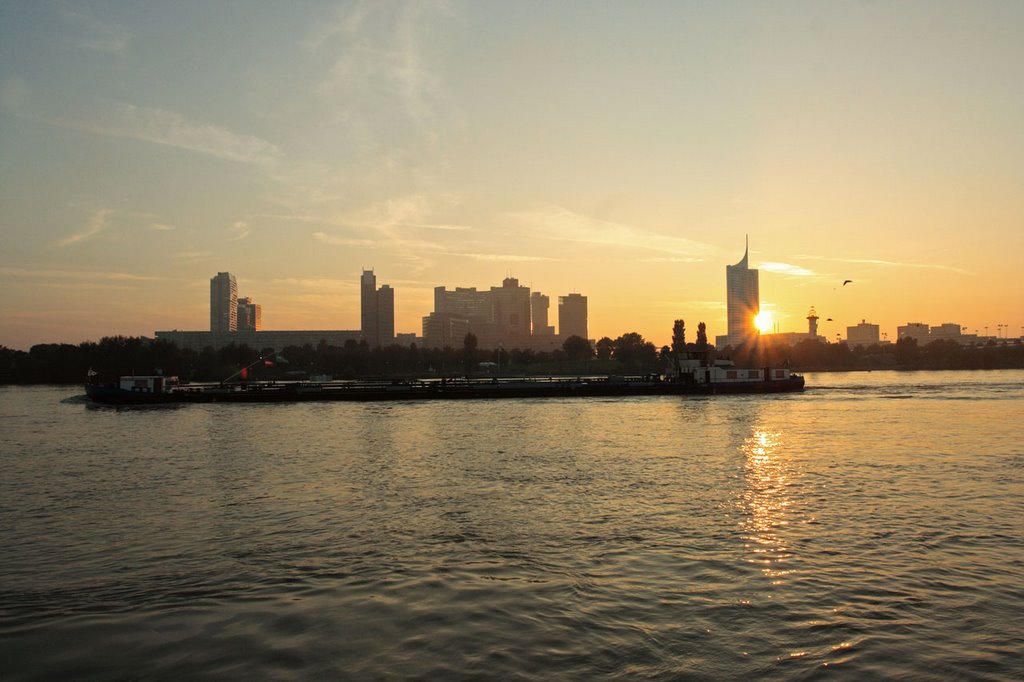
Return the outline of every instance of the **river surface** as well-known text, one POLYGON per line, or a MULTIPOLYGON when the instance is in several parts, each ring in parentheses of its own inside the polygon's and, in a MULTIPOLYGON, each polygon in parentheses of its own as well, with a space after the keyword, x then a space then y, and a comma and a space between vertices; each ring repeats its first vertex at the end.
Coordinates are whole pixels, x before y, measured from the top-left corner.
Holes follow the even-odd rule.
POLYGON ((608 679, 872 678, 1021 680, 1024 670, 1024 371, 811 374, 804 394, 697 398, 565 399, 368 404, 212 405, 118 408, 87 405, 76 387, 0 387, 0 680, 29 679, 608 679))

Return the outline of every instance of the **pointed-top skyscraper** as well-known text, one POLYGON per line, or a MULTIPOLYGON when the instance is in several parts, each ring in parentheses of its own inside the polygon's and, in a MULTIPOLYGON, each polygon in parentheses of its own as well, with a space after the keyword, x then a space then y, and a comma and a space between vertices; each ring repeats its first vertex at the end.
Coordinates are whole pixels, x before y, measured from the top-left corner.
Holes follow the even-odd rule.
POLYGON ((734 347, 755 339, 758 334, 754 318, 759 314, 759 277, 758 270, 748 268, 749 241, 747 241, 743 258, 737 264, 727 266, 727 343, 734 347))

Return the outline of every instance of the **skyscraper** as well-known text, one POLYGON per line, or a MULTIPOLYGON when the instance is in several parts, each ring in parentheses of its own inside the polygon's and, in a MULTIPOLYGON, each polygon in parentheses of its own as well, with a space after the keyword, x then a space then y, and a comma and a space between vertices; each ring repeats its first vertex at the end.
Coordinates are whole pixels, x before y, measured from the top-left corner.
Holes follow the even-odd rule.
POLYGON ((371 348, 379 345, 378 320, 378 308, 376 286, 376 278, 372 269, 370 270, 363 270, 360 281, 361 287, 361 330, 364 338, 371 348))
POLYGON ((531 292, 531 299, 532 334, 536 335, 554 335, 554 327, 548 325, 550 302, 550 297, 539 292, 531 292))
POLYGON ((520 286, 517 278, 508 277, 503 280, 501 287, 492 287, 490 291, 494 308, 494 317, 495 331, 499 342, 514 346, 518 343, 523 343, 531 335, 531 300, 529 287, 520 286))
POLYGON ((572 293, 565 296, 559 297, 559 323, 558 332, 560 337, 565 338, 576 335, 587 340, 588 336, 587 297, 577 293, 572 293))
POLYGON ((734 347, 757 338, 758 333, 754 318, 759 314, 759 277, 758 270, 748 268, 749 245, 747 243, 742 260, 735 265, 727 266, 727 343, 734 347))
POLYGON ((261 310, 261 305, 254 303, 251 298, 246 297, 237 299, 237 331, 262 331, 261 310))
POLYGON ((220 272, 210 280, 210 332, 232 332, 237 331, 237 285, 235 277, 227 272, 220 272))
POLYGON ((361 332, 364 340, 372 347, 391 344, 394 340, 394 290, 388 285, 382 285, 380 289, 376 289, 376 278, 372 269, 362 271, 360 283, 361 287, 361 332))
POLYGON ((389 285, 385 284, 377 290, 377 313, 378 345, 391 345, 394 341, 394 290, 389 285))

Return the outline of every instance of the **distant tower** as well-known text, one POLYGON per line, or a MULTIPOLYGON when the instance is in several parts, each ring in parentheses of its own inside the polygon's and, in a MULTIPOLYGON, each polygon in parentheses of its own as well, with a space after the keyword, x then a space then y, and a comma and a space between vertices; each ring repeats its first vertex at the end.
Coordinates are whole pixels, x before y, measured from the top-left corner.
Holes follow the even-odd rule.
POLYGON ((755 339, 758 333, 753 319, 759 314, 759 270, 748 268, 749 245, 747 244, 742 260, 735 265, 727 266, 727 343, 735 347, 755 339))
POLYGON ((360 280, 361 302, 361 332, 363 338, 371 348, 394 343, 394 289, 386 284, 377 289, 376 284, 376 278, 372 269, 363 271, 360 280))
POLYGON ((587 297, 577 293, 573 293, 559 297, 559 322, 558 333, 563 339, 572 336, 579 336, 584 339, 588 339, 588 314, 587 297))
POLYGON ((812 306, 807 317, 808 323, 809 336, 812 338, 817 337, 817 324, 819 317, 816 313, 815 308, 812 306))
POLYGON ((378 343, 381 345, 391 345, 394 341, 394 290, 389 285, 385 284, 377 290, 377 305, 378 343))
POLYGON ((363 270, 360 281, 361 289, 361 329, 362 335, 371 348, 379 345, 378 314, 378 307, 376 283, 376 278, 372 269, 370 270, 363 270))
POLYGON ((237 287, 236 278, 228 272, 220 272, 210 280, 210 332, 237 332, 237 287))
POLYGON ((499 342, 510 344, 522 343, 521 339, 529 337, 531 333, 531 293, 528 287, 520 286, 518 278, 506 277, 502 282, 502 287, 491 287, 490 294, 493 305, 494 328, 499 342))
POLYGON ((531 303, 532 335, 554 335, 554 328, 548 325, 550 301, 550 297, 539 292, 531 292, 531 303))
POLYGON ((237 331, 262 331, 261 310, 261 305, 256 303, 250 298, 237 298, 237 331))

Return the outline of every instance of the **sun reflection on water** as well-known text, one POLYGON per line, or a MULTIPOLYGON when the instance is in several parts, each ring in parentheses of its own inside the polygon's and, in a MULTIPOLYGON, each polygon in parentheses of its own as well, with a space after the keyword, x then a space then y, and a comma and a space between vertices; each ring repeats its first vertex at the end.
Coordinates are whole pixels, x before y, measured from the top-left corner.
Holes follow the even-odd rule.
POLYGON ((742 527, 745 547, 751 554, 745 561, 760 565, 762 574, 771 580, 774 585, 783 584, 785 577, 793 571, 785 567, 787 560, 792 557, 791 549, 782 533, 782 529, 788 524, 788 510, 794 503, 788 491, 792 475, 787 462, 780 454, 781 446, 781 433, 758 428, 744 442, 742 449, 745 456, 744 467, 745 484, 740 503, 743 513, 742 527))

